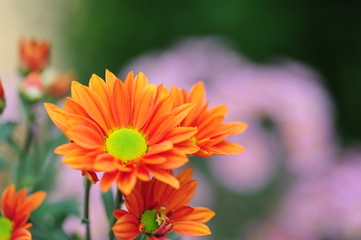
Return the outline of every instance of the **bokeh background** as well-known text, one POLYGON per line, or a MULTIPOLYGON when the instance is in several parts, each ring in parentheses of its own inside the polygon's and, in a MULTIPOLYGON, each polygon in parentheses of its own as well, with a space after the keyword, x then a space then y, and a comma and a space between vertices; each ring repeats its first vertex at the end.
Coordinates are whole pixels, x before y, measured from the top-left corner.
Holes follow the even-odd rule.
MULTIPOLYGON (((212 106, 223 104, 229 105, 228 121, 244 121, 250 124, 249 130, 233 139, 246 147, 246 154, 208 159, 192 159, 191 163, 196 169, 199 188, 193 204, 206 206, 216 211, 217 215, 210 223, 213 236, 181 239, 266 240, 361 240, 361 147, 361 93, 361 1, 314 1, 258 0, 194 1, 186 0, 179 2, 159 0, 153 1, 134 1, 56 0, 0 1, 0 75, 9 99, 2 121, 19 119, 16 97, 13 93, 20 78, 17 74, 18 62, 18 43, 20 38, 33 38, 50 40, 52 48, 51 64, 64 71, 71 70, 76 73, 78 81, 86 84, 92 72, 103 77, 105 69, 109 69, 123 79, 128 71, 144 71, 152 83, 164 83, 168 86, 175 85, 188 89, 199 80, 205 81, 209 101, 212 106)), ((67 168, 58 173, 63 181, 56 181, 51 200, 81 195, 81 177, 67 168), (74 184, 75 179, 79 180, 78 189, 70 189, 74 184)), ((82 232, 78 217, 65 217, 61 223, 68 234, 82 232)), ((9 183, 9 176, 5 167, 1 173, 1 188, 9 183)), ((94 202, 101 204, 100 193, 94 192, 94 202)), ((93 215, 104 216, 103 212, 94 210, 93 215)), ((101 232, 102 225, 95 225, 100 228, 93 232, 101 232)))

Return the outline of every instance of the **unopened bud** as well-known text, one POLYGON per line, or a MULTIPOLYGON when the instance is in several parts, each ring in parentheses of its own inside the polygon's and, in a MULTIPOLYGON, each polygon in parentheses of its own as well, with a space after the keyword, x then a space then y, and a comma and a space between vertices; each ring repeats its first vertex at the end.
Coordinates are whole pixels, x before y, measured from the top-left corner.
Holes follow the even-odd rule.
POLYGON ((2 114, 6 104, 5 94, 4 91, 1 80, 0 81, 0 115, 2 114))
POLYGON ((30 72, 34 72, 35 71, 39 72, 42 71, 49 61, 50 51, 50 44, 46 41, 39 41, 32 39, 28 40, 21 40, 19 45, 20 63, 21 72, 25 75, 26 75, 30 72))
POLYGON ((44 87, 42 83, 41 76, 38 72, 34 72, 30 74, 29 74, 21 84, 19 88, 19 90, 21 97, 25 100, 29 102, 36 102, 40 100, 43 96, 44 92, 44 87))

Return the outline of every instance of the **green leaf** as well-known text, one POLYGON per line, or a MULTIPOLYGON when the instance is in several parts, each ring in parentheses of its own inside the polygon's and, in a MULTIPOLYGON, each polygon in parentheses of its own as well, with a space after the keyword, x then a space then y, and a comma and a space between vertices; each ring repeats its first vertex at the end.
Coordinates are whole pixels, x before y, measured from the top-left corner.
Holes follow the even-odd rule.
POLYGON ((11 136, 17 124, 16 122, 8 122, 0 124, 0 140, 2 140, 6 139, 11 136))
POLYGON ((102 197, 104 208, 106 212, 107 218, 110 225, 112 225, 113 220, 114 202, 114 198, 112 190, 107 191, 109 192, 103 193, 102 192, 102 197))

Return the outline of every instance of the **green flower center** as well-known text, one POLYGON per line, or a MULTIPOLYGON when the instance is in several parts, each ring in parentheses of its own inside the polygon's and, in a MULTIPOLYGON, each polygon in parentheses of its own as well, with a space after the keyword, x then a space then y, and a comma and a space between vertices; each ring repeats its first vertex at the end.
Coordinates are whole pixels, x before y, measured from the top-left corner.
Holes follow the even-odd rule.
POLYGON ((12 233, 12 222, 8 219, 4 217, 0 217, 0 230, 1 228, 0 235, 0 240, 10 240, 12 233))
POLYGON ((126 128, 122 128, 124 129, 119 129, 114 131, 110 134, 106 140, 105 145, 107 152, 114 157, 121 160, 125 164, 131 160, 136 159, 144 155, 147 151, 148 147, 147 142, 145 138, 142 134, 135 130, 126 128))
POLYGON ((157 210, 155 209, 151 210, 146 210, 141 216, 140 222, 142 223, 144 227, 144 231, 146 234, 150 234, 157 229, 158 229, 159 226, 157 222, 157 210))

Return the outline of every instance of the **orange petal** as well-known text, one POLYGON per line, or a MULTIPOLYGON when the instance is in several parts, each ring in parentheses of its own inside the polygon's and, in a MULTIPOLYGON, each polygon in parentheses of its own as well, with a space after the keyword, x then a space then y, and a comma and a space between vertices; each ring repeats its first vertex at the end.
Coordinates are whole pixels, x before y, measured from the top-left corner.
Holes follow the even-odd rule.
POLYGON ((189 160, 183 152, 179 151, 176 149, 169 151, 162 154, 167 160, 165 162, 157 164, 157 167, 164 169, 172 169, 180 167, 187 163, 189 160))
POLYGON ((84 86, 79 83, 74 81, 72 84, 71 93, 72 91, 72 96, 74 100, 82 105, 87 112, 101 127, 107 133, 110 127, 109 118, 109 113, 106 107, 102 102, 101 97, 94 91, 84 86))
POLYGON ((138 236, 139 232, 139 223, 137 218, 131 214, 125 214, 121 216, 120 216, 116 223, 115 224, 112 228, 113 231, 115 236, 119 239, 124 240, 132 240, 136 238, 138 236))
POLYGON ((124 210, 120 209, 116 209, 115 211, 114 209, 113 216, 117 219, 126 214, 128 214, 128 212, 124 210))
POLYGON ((181 186, 179 190, 174 192, 168 199, 166 202, 166 206, 167 210, 170 210, 175 209, 182 206, 185 206, 192 198, 196 189, 197 184, 197 180, 191 180, 181 186))
POLYGON ((150 181, 150 176, 148 171, 146 167, 142 164, 141 164, 136 167, 137 174, 136 172, 136 174, 139 179, 143 181, 150 181))
POLYGON ((82 176, 86 176, 87 179, 93 184, 94 184, 99 181, 97 174, 93 171, 84 171, 84 169, 82 172, 82 176))
POLYGON ((102 154, 98 154, 95 160, 94 165, 94 169, 96 169, 96 171, 101 171, 112 172, 116 170, 116 164, 113 162, 115 161, 114 157, 106 153, 100 153, 102 154))
POLYGON ((216 154, 226 154, 224 155, 233 154, 241 153, 245 152, 244 148, 241 145, 234 143, 226 141, 222 141, 222 142, 216 145, 217 146, 210 147, 210 149, 216 152, 220 152, 216 154))
POLYGON ((100 188, 102 192, 107 192, 110 188, 111 186, 118 176, 118 171, 114 171, 112 172, 105 172, 101 180, 100 184, 100 188))
POLYGON ((191 221, 175 221, 174 223, 173 230, 180 234, 194 236, 200 236, 212 234, 209 228, 205 224, 197 222, 191 221))
POLYGON ((158 144, 152 145, 150 150, 149 150, 145 156, 149 156, 149 155, 161 153, 172 149, 173 147, 173 143, 169 141, 164 141, 158 144))
POLYGON ((70 139, 71 139, 78 145, 84 148, 90 149, 94 149, 99 148, 104 145, 104 141, 101 135, 94 131, 90 128, 86 126, 73 126, 68 132, 70 139))
POLYGON ((132 189, 134 190, 130 194, 126 196, 126 204, 128 211, 136 217, 139 218, 143 212, 144 210, 144 202, 143 197, 140 192, 136 189, 132 189))
POLYGON ((149 165, 146 166, 151 174, 157 179, 163 182, 168 184, 174 188, 179 189, 180 185, 178 180, 172 175, 168 172, 162 169, 157 168, 149 165))
POLYGON ((185 169, 177 175, 177 179, 178 179, 181 185, 191 180, 192 178, 193 172, 193 168, 191 167, 189 167, 185 169))
POLYGON ((28 196, 24 203, 24 210, 25 208, 27 212, 31 212, 40 206, 40 205, 44 200, 47 194, 43 191, 39 191, 37 192, 32 194, 28 196))
POLYGON ((133 120, 133 126, 137 129, 142 129, 142 128, 147 121, 153 110, 154 101, 156 96, 156 89, 157 89, 155 85, 151 84, 152 85, 147 85, 142 91, 140 95, 140 98, 136 100, 136 103, 134 111, 133 120))
POLYGON ((185 140, 186 139, 190 139, 197 133, 197 129, 192 127, 178 127, 171 130, 171 131, 164 136, 164 140, 170 141, 174 143, 178 143, 185 140))
POLYGON ((19 229, 15 229, 13 233, 12 232, 11 240, 31 240, 32 238, 32 237, 30 233, 27 229, 23 228, 17 228, 19 229))
POLYGON ((71 113, 80 115, 87 118, 91 118, 90 117, 83 107, 78 103, 76 102, 72 99, 68 97, 67 96, 66 101, 64 108, 65 111, 71 113))
POLYGON ((114 88, 108 91, 112 91, 112 101, 111 108, 113 117, 114 115, 114 120, 118 127, 124 127, 128 125, 130 118, 130 111, 131 107, 130 102, 130 97, 125 85, 120 81, 116 81, 114 85, 114 88))
POLYGON ((117 180, 117 184, 118 188, 122 193, 126 195, 130 194, 134 187, 136 183, 137 178, 135 170, 131 172, 120 172, 120 173, 117 180))
POLYGON ((194 221, 202 223, 204 223, 208 221, 215 216, 215 212, 207 208, 201 207, 195 207, 192 213, 186 216, 184 216, 180 219, 183 221, 183 220, 190 221, 194 221))
POLYGON ((187 216, 193 212, 193 208, 189 206, 183 206, 179 208, 173 212, 172 212, 169 214, 168 215, 171 219, 173 221, 177 219, 183 218, 183 217, 187 216))
POLYGON ((192 103, 188 103, 181 105, 171 111, 175 113, 176 125, 177 125, 187 116, 194 106, 194 104, 192 103))

